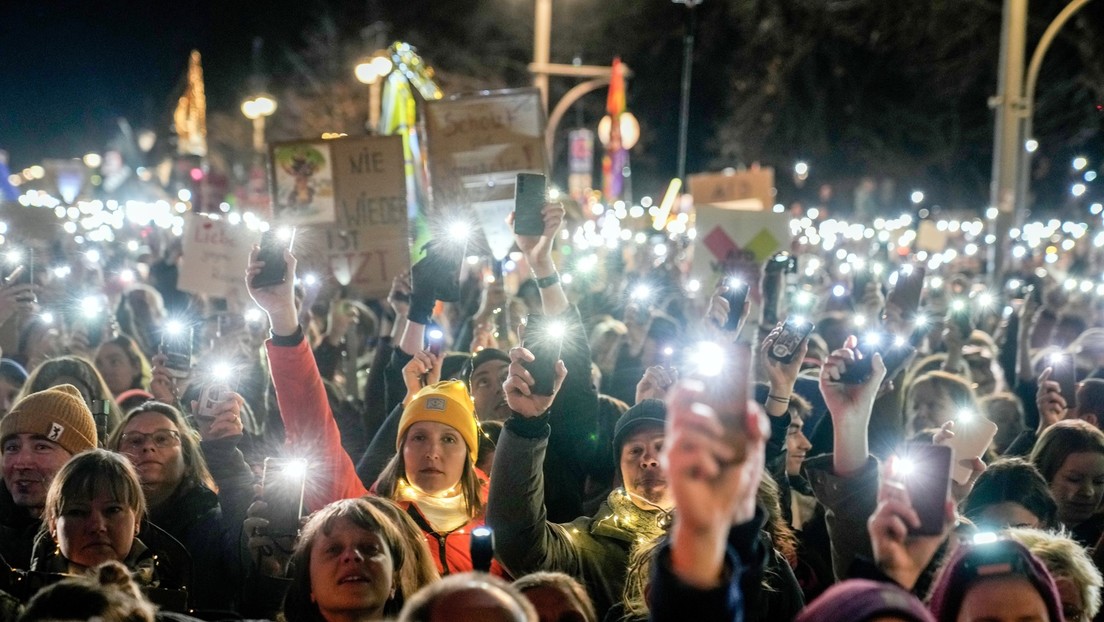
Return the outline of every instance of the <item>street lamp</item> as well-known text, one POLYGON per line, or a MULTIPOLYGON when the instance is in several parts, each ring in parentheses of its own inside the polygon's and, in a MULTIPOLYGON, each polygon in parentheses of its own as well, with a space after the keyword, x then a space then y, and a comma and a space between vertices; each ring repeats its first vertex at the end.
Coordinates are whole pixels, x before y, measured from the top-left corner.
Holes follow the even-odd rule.
POLYGON ((256 152, 263 153, 265 144, 264 134, 265 130, 265 119, 273 114, 277 108, 277 102, 270 94, 262 92, 252 96, 243 101, 241 105, 242 114, 253 122, 253 145, 256 152))
POLYGON ((370 133, 378 133, 381 102, 381 81, 393 70, 393 63, 384 50, 380 50, 359 62, 354 69, 355 76, 360 82, 369 86, 369 111, 368 128, 370 133))

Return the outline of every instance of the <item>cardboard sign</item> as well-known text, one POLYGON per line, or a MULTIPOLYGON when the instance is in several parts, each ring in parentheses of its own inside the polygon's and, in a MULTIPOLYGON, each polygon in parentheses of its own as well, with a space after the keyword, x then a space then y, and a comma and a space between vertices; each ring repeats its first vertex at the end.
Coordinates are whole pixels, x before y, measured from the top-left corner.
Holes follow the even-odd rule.
POLYGON ((709 205, 696 205, 696 238, 692 268, 693 277, 699 280, 703 291, 711 291, 723 275, 739 275, 753 283, 758 283, 762 263, 778 252, 790 249, 792 237, 787 215, 768 212, 752 212, 709 205))
POLYGON ((315 140, 276 143, 271 146, 270 157, 272 176, 273 219, 282 225, 297 225, 335 222, 334 195, 334 172, 331 153, 332 141, 315 140))
POLYGON ((245 281, 245 273, 251 246, 259 241, 261 235, 241 224, 234 225, 223 219, 216 220, 195 212, 186 212, 184 216, 185 223, 183 235, 178 288, 188 292, 223 298, 238 303, 248 299, 245 281))
POLYGON ((504 218, 512 211, 516 175, 520 172, 545 173, 547 167, 544 148, 545 121, 538 90, 526 88, 484 93, 447 100, 426 102, 426 125, 429 167, 432 181, 434 215, 453 214, 471 209, 486 236, 488 249, 495 258, 503 259, 513 245, 513 233, 504 218))
POLYGON ((720 173, 709 173, 689 176, 688 190, 697 205, 705 204, 746 211, 771 211, 774 204, 774 185, 773 168, 767 167, 744 171, 736 171, 732 170, 720 173))
POLYGON ((398 136, 381 136, 337 139, 329 142, 334 177, 335 223, 301 230, 297 245, 313 265, 332 274, 335 280, 346 289, 347 295, 369 298, 386 296, 390 289, 393 278, 410 267, 405 171, 402 138, 398 136))

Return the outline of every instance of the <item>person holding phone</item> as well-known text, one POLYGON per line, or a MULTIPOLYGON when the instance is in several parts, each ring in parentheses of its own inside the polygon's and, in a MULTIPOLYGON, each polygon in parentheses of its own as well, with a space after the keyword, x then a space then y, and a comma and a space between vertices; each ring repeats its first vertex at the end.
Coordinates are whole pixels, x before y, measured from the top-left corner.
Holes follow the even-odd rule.
MULTIPOLYGON (((371 491, 399 503, 416 517, 434 561, 441 573, 460 572, 472 569, 469 544, 472 529, 483 524, 483 506, 486 493, 486 476, 477 471, 478 427, 471 398, 461 381, 445 381, 425 386, 403 407, 397 434, 390 442, 396 453, 371 491)), ((290 251, 285 253, 287 277, 282 283, 248 289, 254 301, 269 315, 273 336, 266 344, 274 387, 286 433, 288 453, 307 459, 310 473, 323 474, 310 480, 305 492, 305 505, 309 512, 338 500, 364 496, 370 492, 358 476, 352 460, 342 448, 340 432, 333 417, 323 382, 299 321, 292 285, 297 261, 290 251)), ((415 349, 407 341, 415 335, 423 340, 429 306, 417 302, 419 295, 416 283, 403 348, 415 349)), ((262 269, 254 248, 247 271, 247 278, 262 269)), ((503 573, 496 563, 491 572, 503 573)))
POLYGON ((657 621, 682 620, 714 620, 759 619, 746 609, 740 581, 745 569, 756 565, 756 550, 761 554, 762 544, 758 533, 766 519, 763 509, 757 506, 757 495, 763 473, 770 428, 762 412, 751 403, 740 416, 744 419, 740 424, 747 433, 743 459, 737 459, 737 448, 722 440, 730 436, 716 415, 701 409, 707 402, 700 382, 690 381, 677 384, 668 399, 669 415, 662 458, 666 466, 670 491, 677 509, 668 539, 658 549, 653 560, 649 597, 651 602, 650 619, 657 621))
POLYGON ((194 565, 204 570, 196 576, 191 590, 192 604, 199 609, 216 610, 232 609, 238 599, 237 586, 245 574, 239 560, 238 547, 241 525, 254 492, 252 471, 236 445, 242 434, 240 410, 245 400, 235 393, 228 393, 211 418, 198 422, 199 432, 186 422, 182 413, 172 406, 159 402, 147 402, 130 412, 108 440, 107 447, 125 456, 135 467, 147 502, 149 519, 185 545, 192 554, 194 565))

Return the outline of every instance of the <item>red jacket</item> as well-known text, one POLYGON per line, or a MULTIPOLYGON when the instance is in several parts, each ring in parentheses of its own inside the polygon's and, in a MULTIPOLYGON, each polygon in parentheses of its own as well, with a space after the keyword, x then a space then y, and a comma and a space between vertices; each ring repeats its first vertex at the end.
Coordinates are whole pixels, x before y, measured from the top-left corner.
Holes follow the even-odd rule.
MULTIPOLYGON (((304 338, 293 346, 276 346, 269 340, 266 345, 275 392, 286 433, 286 444, 290 456, 307 458, 309 465, 305 503, 309 511, 317 510, 334 501, 370 494, 356 475, 355 466, 343 448, 339 430, 330 410, 326 392, 311 349, 304 338)), ((434 533, 414 503, 400 503, 423 530, 430 553, 441 575, 472 570, 470 551, 470 531, 485 524, 482 516, 456 530, 443 534, 434 533)), ((491 574, 508 576, 496 560, 492 563, 491 574)), ((486 484, 481 496, 486 497, 486 484)), ((480 473, 484 482, 489 480, 480 473)))

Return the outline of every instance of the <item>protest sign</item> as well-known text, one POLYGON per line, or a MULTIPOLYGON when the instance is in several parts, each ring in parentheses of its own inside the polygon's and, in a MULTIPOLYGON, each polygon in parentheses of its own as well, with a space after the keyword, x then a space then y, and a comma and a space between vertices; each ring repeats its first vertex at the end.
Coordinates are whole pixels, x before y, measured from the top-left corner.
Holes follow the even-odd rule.
POLYGON ((774 206, 774 193, 773 168, 765 167, 742 171, 729 170, 719 173, 708 173, 689 176, 688 190, 697 205, 705 204, 745 211, 771 211, 774 206))
POLYGON ((402 139, 398 136, 381 136, 337 139, 330 142, 334 180, 335 223, 316 227, 309 233, 314 258, 325 258, 326 268, 346 290, 348 295, 369 298, 387 296, 393 278, 410 267, 409 238, 406 202, 405 166, 402 139))
POLYGON ((711 291, 723 275, 738 275, 752 283, 758 283, 760 266, 776 252, 790 249, 792 236, 787 215, 768 212, 752 212, 709 205, 696 205, 695 210, 696 241, 691 274, 701 283, 702 291, 711 291))
POLYGON ((426 103, 426 126, 428 146, 428 158, 433 190, 433 211, 435 215, 463 213, 470 209, 485 234, 488 249, 495 258, 503 259, 513 244, 513 233, 504 220, 512 210, 516 175, 520 172, 544 173, 547 169, 544 147, 545 118, 537 90, 526 88, 483 93, 426 103))
POLYGON ((245 273, 251 246, 259 241, 260 234, 240 224, 233 224, 222 218, 216 219, 193 212, 186 212, 184 216, 185 224, 182 239, 182 255, 179 275, 178 288, 184 291, 227 299, 237 305, 248 299, 245 283, 245 273))
POLYGON ((273 219, 283 225, 297 225, 334 222, 335 218, 334 207, 334 175, 331 150, 332 141, 315 140, 274 143, 270 149, 270 157, 272 176, 273 219))

